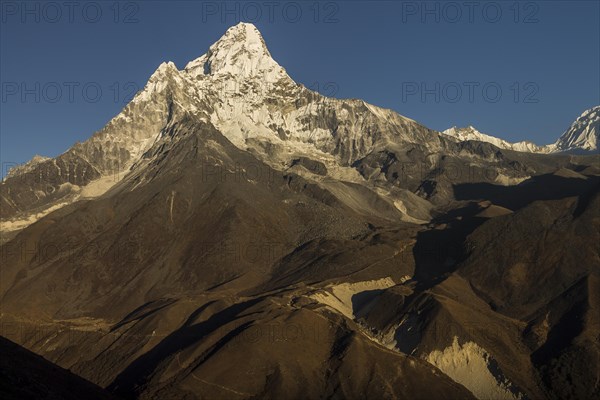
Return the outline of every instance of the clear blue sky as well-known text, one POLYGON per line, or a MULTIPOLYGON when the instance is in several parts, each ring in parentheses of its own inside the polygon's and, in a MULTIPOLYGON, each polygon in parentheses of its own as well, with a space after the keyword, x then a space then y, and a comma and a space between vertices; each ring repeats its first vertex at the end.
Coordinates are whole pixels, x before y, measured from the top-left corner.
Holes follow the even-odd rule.
POLYGON ((171 59, 181 69, 188 61, 199 56, 231 26, 241 20, 253 22, 262 33, 273 56, 295 80, 337 97, 361 98, 376 105, 391 108, 434 129, 441 130, 454 125, 473 125, 482 131, 513 141, 528 140, 541 144, 553 142, 583 110, 600 103, 600 10, 598 1, 482 1, 464 2, 372 1, 315 2, 311 1, 257 1, 246 7, 243 2, 230 2, 224 11, 221 2, 163 1, 79 1, 68 7, 66 2, 2 1, 0 36, 0 79, 2 86, 0 125, 2 163, 25 162, 35 154, 55 156, 97 131, 124 106, 124 99, 142 86, 160 63, 171 59))

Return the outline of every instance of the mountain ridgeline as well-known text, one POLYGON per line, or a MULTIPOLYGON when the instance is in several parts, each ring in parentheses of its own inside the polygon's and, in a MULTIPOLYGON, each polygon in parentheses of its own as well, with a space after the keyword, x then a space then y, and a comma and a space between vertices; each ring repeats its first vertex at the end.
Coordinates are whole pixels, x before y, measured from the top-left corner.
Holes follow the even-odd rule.
MULTIPOLYGON (((599 397, 600 358, 600 161, 597 155, 598 107, 585 112, 550 149, 526 143, 511 144, 470 129, 439 133, 397 113, 359 100, 328 98, 295 82, 271 55, 256 27, 242 22, 230 28, 206 53, 179 69, 171 62, 161 64, 135 98, 100 131, 55 158, 38 157, 10 172, 0 186, 1 267, 0 282, 2 336, 45 358, 63 376, 67 370, 81 378, 82 390, 119 398, 383 398, 575 399, 599 397)), ((31 358, 20 350, 15 357, 31 358)))
POLYGON ((500 148, 505 149, 524 152, 541 153, 541 154, 550 153, 593 154, 598 154, 598 145, 600 134, 600 106, 596 106, 583 112, 563 134, 558 139, 555 143, 541 146, 535 144, 527 141, 512 143, 480 132, 472 126, 461 128, 454 127, 441 132, 444 134, 462 141, 466 141, 471 140, 491 143, 500 148))

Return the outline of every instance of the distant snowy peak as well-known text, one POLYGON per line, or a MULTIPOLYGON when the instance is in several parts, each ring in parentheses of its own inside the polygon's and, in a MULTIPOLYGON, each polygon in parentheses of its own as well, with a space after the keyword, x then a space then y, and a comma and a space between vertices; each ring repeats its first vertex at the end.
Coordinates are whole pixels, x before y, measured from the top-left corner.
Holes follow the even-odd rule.
POLYGON ((481 132, 472 126, 461 128, 453 127, 442 132, 444 134, 452 137, 460 141, 480 141, 490 143, 502 149, 506 149, 523 152, 540 153, 581 152, 590 152, 597 151, 600 133, 600 106, 596 106, 583 112, 573 123, 568 130, 565 131, 555 143, 549 145, 539 146, 533 143, 526 141, 511 143, 504 140, 481 132))
POLYGON ((481 132, 472 126, 461 128, 453 127, 442 132, 444 134, 455 138, 461 141, 478 141, 490 143, 502 149, 505 149, 524 152, 547 153, 552 151, 552 146, 539 146, 533 143, 527 141, 523 141, 515 143, 511 143, 502 139, 481 132))
POLYGON ((576 119, 570 127, 561 136, 555 144, 557 151, 572 151, 577 150, 594 151, 598 150, 598 146, 600 131, 600 106, 596 106, 583 112, 581 116, 576 119))

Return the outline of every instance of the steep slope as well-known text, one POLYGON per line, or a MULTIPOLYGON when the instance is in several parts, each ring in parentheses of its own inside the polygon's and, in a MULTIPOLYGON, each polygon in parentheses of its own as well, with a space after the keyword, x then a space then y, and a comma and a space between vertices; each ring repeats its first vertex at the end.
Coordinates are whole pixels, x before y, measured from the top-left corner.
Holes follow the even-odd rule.
MULTIPOLYGON (((184 395, 253 397, 267 394, 318 397, 323 393, 346 397, 381 396, 431 398, 470 398, 469 392, 422 361, 391 352, 370 341, 357 326, 349 325, 335 314, 291 306, 293 287, 279 293, 241 294, 271 281, 274 266, 286 255, 314 240, 339 241, 341 253, 366 252, 358 246, 373 248, 372 256, 359 259, 353 270, 363 273, 372 268, 373 256, 392 259, 399 250, 361 240, 374 226, 398 221, 400 214, 391 204, 387 216, 381 204, 376 207, 381 215, 365 214, 339 200, 336 193, 309 182, 292 172, 282 175, 250 154, 235 147, 209 124, 197 125, 181 116, 139 162, 144 165, 99 199, 66 206, 24 229, 1 249, 6 262, 0 278, 4 326, 19 324, 20 341, 60 364, 121 395, 141 397, 178 397, 184 395), (296 340, 269 339, 267 327, 316 328, 319 338, 303 337, 296 340), (263 172, 262 178, 249 174, 250 166, 263 172), (86 351, 72 352, 73 342, 86 351), (247 360, 251 353, 253 366, 235 360, 247 360), (246 170, 236 175, 234 167, 246 170), (259 340, 251 339, 259 329, 259 340), (23 310, 23 298, 29 306, 23 310)), ((331 266, 320 271, 327 277, 342 277, 350 273, 350 266, 331 266)), ((394 262, 373 269, 373 273, 394 275, 394 262)))
POLYGON ((555 144, 557 151, 576 151, 580 150, 593 152, 598 150, 598 144, 600 133, 600 106, 597 106, 583 112, 573 123, 570 128, 564 132, 555 144))
POLYGON ((12 171, 3 181, 0 187, 0 214, 3 232, 20 229, 51 211, 78 200, 97 196, 103 193, 119 181, 127 174, 134 163, 152 144, 166 124, 170 106, 174 97, 183 97, 178 85, 173 82, 177 77, 171 73, 168 65, 164 64, 153 74, 145 88, 116 116, 102 129, 84 142, 76 144, 64 153, 53 159, 45 159, 12 171))
MULTIPOLYGON (((393 348, 428 360, 481 398, 589 398, 598 396, 599 350, 597 339, 600 328, 598 317, 598 275, 600 271, 599 234, 600 187, 598 177, 563 177, 556 175, 551 184, 564 189, 543 193, 544 200, 532 199, 515 212, 497 207, 490 202, 474 204, 454 217, 448 215, 436 222, 436 228, 418 235, 414 251, 416 265, 413 280, 382 291, 363 319, 365 324, 372 327, 379 340, 393 348), (585 183, 568 189, 570 179, 585 183), (494 207, 496 211, 484 213, 494 207)), ((549 180, 545 178, 537 182, 529 182, 531 193, 537 192, 535 186, 549 186, 549 180)), ((525 196, 523 192, 513 197, 525 196)))
POLYGON ((108 392, 89 382, 57 366, 4 338, 0 337, 0 380, 0 395, 5 399, 38 399, 42 398, 56 400, 102 399, 106 400, 117 399, 108 392))
POLYGON ((531 360, 538 370, 542 379, 548 386, 548 396, 554 398, 592 398, 600 394, 598 384, 586 384, 582 382, 598 382, 600 350, 597 336, 600 328, 597 316, 600 305, 597 298, 600 268, 600 184, 596 183, 578 197, 533 203, 513 215, 498 218, 481 226, 469 238, 470 257, 459 269, 459 274, 467 278, 475 291, 490 304, 492 309, 507 316, 527 322, 527 326, 523 331, 523 340, 531 350, 531 360), (572 381, 557 371, 561 369, 569 371, 572 381), (490 246, 490 236, 494 238, 495 246, 490 246), (489 266, 488 259, 496 260, 489 266), (481 268, 486 263, 488 268, 481 268))
POLYGON ((315 158, 328 165, 331 177, 364 184, 364 180, 348 165, 357 158, 366 154, 378 144, 382 146, 389 141, 404 142, 431 142, 434 147, 440 145, 436 133, 390 111, 371 106, 361 101, 328 99, 295 83, 270 56, 262 38, 254 26, 242 23, 232 28, 201 57, 189 63, 181 72, 171 63, 163 63, 126 108, 90 139, 74 146, 56 159, 46 160, 13 172, 0 186, 2 228, 5 232, 18 230, 52 210, 77 200, 101 195, 131 171, 138 168, 137 162, 164 131, 175 106, 185 111, 186 116, 199 122, 211 122, 233 143, 241 149, 253 151, 264 161, 279 170, 287 168, 300 156, 315 158))

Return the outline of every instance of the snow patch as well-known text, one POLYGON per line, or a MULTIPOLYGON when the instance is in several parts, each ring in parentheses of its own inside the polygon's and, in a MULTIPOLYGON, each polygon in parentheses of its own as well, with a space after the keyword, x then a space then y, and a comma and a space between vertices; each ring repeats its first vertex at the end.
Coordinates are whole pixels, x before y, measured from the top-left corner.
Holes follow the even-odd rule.
POLYGON ((548 153, 552 151, 552 146, 539 146, 533 143, 527 141, 523 141, 515 143, 511 143, 507 141, 481 132, 472 126, 461 128, 453 127, 443 131, 442 133, 447 136, 453 137, 461 142, 468 141, 477 141, 490 143, 499 148, 522 152, 541 153, 548 153))
POLYGON ((329 286, 310 295, 309 297, 336 310, 351 319, 356 319, 356 314, 360 308, 367 304, 357 304, 356 298, 353 297, 362 293, 386 289, 396 285, 395 281, 390 277, 386 277, 378 280, 364 281, 353 283, 345 283, 329 286))
POLYGON ((474 394, 478 399, 495 400, 516 400, 524 397, 500 371, 491 372, 495 369, 492 365, 494 361, 487 351, 473 342, 468 342, 463 345, 458 344, 458 337, 455 336, 452 345, 441 351, 437 350, 433 351, 423 358, 427 361, 438 368, 456 382, 464 386, 474 394))
POLYGON ((530 176, 518 177, 512 177, 505 175, 499 172, 495 179, 495 182, 505 186, 509 186, 516 185, 526 180, 531 178, 530 176))
POLYGON ((87 186, 82 187, 78 197, 76 200, 83 199, 89 199, 97 197, 105 193, 112 187, 121 180, 119 175, 108 175, 110 176, 105 176, 91 182, 87 186))
POLYGON ((71 203, 69 202, 65 202, 56 204, 40 212, 32 214, 24 218, 4 221, 0 221, 0 232, 10 232, 23 229, 28 226, 36 222, 42 218, 50 213, 63 207, 71 203))

